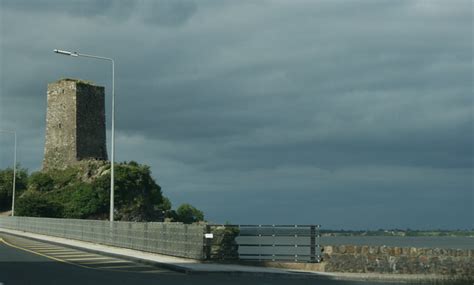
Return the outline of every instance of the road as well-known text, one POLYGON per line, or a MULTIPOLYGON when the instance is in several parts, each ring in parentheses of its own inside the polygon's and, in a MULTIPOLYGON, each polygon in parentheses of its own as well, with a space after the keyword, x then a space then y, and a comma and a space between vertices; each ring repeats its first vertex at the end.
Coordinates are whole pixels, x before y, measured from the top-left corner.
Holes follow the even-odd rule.
POLYGON ((136 263, 121 259, 83 251, 66 247, 27 239, 0 233, 0 281, 0 285, 46 285, 58 284, 62 285, 127 284, 139 285, 144 284, 150 285, 154 284, 165 285, 189 284, 193 285, 232 284, 258 285, 265 284, 279 285, 288 284, 294 285, 311 284, 335 285, 350 284, 346 282, 286 277, 214 274, 186 274, 175 272, 162 268, 136 263))

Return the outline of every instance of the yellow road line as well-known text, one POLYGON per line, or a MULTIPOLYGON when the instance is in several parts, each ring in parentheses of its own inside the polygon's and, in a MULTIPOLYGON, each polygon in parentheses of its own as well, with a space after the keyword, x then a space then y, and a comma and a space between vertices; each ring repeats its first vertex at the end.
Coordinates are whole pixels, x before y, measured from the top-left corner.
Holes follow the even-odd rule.
MULTIPOLYGON (((69 261, 58 258, 51 256, 38 252, 25 248, 18 246, 12 244, 0 237, 0 243, 2 243, 10 247, 25 251, 34 254, 53 260, 58 262, 72 265, 77 266, 83 268, 95 270, 110 271, 120 272, 124 272, 143 273, 139 271, 119 270, 110 269, 98 267, 91 267, 86 265, 82 265, 85 263, 83 262, 79 263, 73 262, 69 262, 77 259, 69 259, 69 261)), ((111 258, 104 257, 99 259, 94 259, 98 262, 99 262, 104 259, 115 260, 111 258)), ((89 261, 93 262, 95 260, 92 258, 90 259, 83 259, 81 260, 89 261)), ((115 259, 119 262, 121 260, 115 259)), ((93 264, 95 263, 91 263, 89 264, 93 264)), ((148 272, 152 272, 154 271, 150 271, 148 272)))
POLYGON ((43 257, 57 261, 63 263, 74 265, 84 268, 92 269, 94 269, 83 265, 73 263, 60 259, 50 256, 24 248, 14 245, 6 241, 2 238, 0 238, 0 242, 3 243, 8 246, 15 248, 32 253, 43 257))

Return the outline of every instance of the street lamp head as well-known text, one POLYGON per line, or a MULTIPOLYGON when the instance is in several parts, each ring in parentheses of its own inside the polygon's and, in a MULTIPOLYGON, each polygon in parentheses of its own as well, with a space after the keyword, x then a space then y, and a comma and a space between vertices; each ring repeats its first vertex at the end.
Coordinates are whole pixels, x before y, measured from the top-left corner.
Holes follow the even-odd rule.
POLYGON ((54 49, 53 51, 56 53, 64 55, 72 56, 76 56, 77 58, 78 54, 76 52, 64 51, 65 50, 54 49))

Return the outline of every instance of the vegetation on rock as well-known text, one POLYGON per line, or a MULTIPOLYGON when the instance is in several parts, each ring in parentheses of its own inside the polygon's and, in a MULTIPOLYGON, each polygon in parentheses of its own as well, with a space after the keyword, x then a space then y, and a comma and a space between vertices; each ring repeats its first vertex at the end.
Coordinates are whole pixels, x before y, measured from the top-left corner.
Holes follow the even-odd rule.
MULTIPOLYGON (((44 172, 35 172, 29 176, 24 168, 17 172, 17 189, 15 214, 21 216, 70 218, 85 219, 107 219, 109 214, 110 188, 110 162, 89 160, 63 170, 52 170, 44 172)), ((205 218, 202 212, 189 204, 184 204, 176 211, 172 210, 170 200, 163 195, 160 187, 153 178, 149 167, 132 161, 115 164, 115 220, 130 221, 159 221, 166 217, 171 221, 190 223, 201 221, 205 218)), ((11 207, 12 169, 0 170, 0 210, 9 210, 11 207)))
POLYGON ((204 219, 204 215, 202 211, 201 211, 189 204, 183 204, 175 211, 173 210, 168 212, 167 217, 170 218, 175 221, 179 221, 186 224, 190 224, 205 220, 204 219))

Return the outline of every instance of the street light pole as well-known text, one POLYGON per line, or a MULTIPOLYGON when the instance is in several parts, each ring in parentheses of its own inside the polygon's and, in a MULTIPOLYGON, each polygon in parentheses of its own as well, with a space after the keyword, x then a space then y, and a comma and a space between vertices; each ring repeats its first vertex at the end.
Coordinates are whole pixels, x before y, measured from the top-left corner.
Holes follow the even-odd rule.
POLYGON ((17 135, 16 131, 4 130, 0 130, 0 132, 9 133, 13 134, 14 136, 14 157, 13 176, 12 195, 12 205, 11 216, 14 216, 15 204, 16 183, 16 171, 17 161, 16 163, 17 157, 17 135))
POLYGON ((111 58, 104 57, 67 51, 55 49, 53 51, 58 54, 76 57, 84 57, 102 60, 110 61, 112 65, 112 98, 111 131, 111 168, 110 191, 110 213, 109 215, 111 223, 114 221, 114 167, 115 145, 115 82, 114 84, 115 79, 115 75, 114 60, 111 58))

